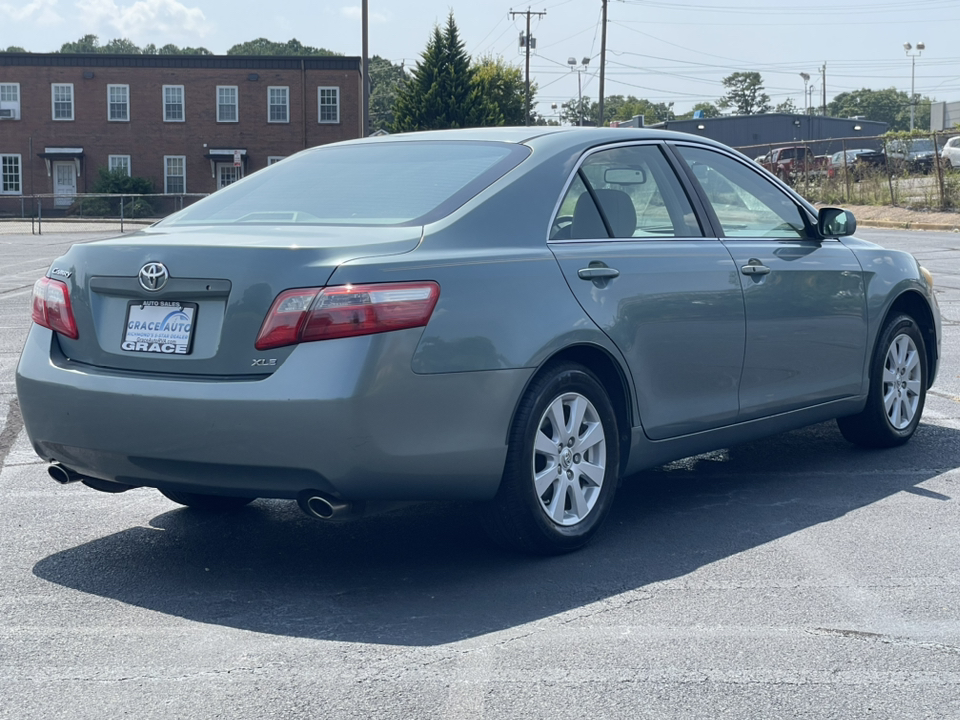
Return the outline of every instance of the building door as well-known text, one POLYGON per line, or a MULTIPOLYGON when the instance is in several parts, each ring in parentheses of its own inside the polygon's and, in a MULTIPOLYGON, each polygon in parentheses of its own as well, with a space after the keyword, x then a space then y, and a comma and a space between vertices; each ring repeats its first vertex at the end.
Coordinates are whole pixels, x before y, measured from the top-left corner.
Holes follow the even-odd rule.
POLYGON ((241 179, 241 168, 236 166, 232 163, 217 163, 217 189, 220 189, 241 179))
POLYGON ((77 182, 76 167, 73 161, 61 162, 52 163, 52 173, 54 181, 54 193, 55 197, 54 202, 54 207, 68 207, 73 203, 77 190, 77 182))

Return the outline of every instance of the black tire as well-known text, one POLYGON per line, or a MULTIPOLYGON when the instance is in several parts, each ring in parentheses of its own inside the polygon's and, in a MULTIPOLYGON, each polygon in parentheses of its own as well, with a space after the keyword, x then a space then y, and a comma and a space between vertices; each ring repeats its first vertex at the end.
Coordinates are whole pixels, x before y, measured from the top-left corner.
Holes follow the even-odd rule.
POLYGON ((174 502, 191 508, 208 511, 228 511, 238 509, 251 503, 255 498, 201 494, 180 491, 160 490, 161 494, 174 502))
POLYGON ((887 448, 904 444, 912 437, 921 419, 927 387, 927 358, 922 333, 913 318, 904 314, 897 314, 889 319, 880 334, 870 366, 870 389, 865 409, 858 414, 837 419, 840 431, 849 442, 866 447, 887 448))
POLYGON ((505 468, 497 496, 481 507, 481 522, 492 539, 501 546, 534 554, 551 555, 574 551, 586 544, 598 530, 610 509, 619 479, 619 436, 615 412, 605 389, 591 372, 579 364, 561 363, 550 368, 535 379, 520 402, 511 431, 505 468), (579 407, 582 420, 577 428, 555 426, 572 420, 579 407), (563 415, 556 424, 551 420, 555 410, 563 415), (542 491, 538 493, 535 477, 540 474, 542 491))

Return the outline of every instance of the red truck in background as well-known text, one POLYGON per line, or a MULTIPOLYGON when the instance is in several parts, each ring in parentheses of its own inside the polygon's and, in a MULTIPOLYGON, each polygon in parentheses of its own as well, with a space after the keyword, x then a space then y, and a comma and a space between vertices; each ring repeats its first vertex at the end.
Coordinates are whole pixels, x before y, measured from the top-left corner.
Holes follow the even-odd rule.
POLYGON ((805 146, 788 146, 773 149, 759 161, 763 167, 785 182, 789 182, 805 173, 809 176, 823 175, 826 171, 825 157, 815 156, 812 150, 805 146))

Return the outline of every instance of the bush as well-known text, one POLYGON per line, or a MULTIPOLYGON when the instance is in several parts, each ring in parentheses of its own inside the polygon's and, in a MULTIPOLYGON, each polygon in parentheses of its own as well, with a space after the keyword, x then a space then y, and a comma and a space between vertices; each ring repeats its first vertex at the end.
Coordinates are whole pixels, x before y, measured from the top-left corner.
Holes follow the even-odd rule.
POLYGON ((98 178, 91 189, 92 193, 139 195, 154 193, 153 184, 149 179, 129 176, 122 169, 110 170, 106 168, 100 168, 98 178))
MULTIPOLYGON (((93 217, 120 217, 120 196, 153 194, 153 184, 149 179, 129 176, 121 169, 111 171, 106 168, 100 168, 98 178, 91 188, 91 193, 114 195, 118 197, 81 198, 75 201, 68 210, 66 214, 93 217)), ((150 217, 155 213, 150 202, 144 198, 125 198, 123 213, 125 217, 150 217)))

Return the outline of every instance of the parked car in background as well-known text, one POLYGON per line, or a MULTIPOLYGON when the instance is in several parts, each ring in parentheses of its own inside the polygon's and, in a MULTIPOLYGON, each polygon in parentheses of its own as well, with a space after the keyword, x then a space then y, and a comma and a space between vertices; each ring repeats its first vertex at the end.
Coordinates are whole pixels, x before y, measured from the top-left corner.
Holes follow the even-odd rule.
POLYGON ((883 152, 867 148, 860 148, 837 152, 830 156, 827 169, 827 177, 832 178, 842 175, 845 169, 857 180, 861 179, 865 172, 871 169, 882 168, 886 163, 886 157, 883 152))
POLYGON ((893 172, 926 174, 932 171, 936 153, 932 139, 927 137, 900 139, 889 142, 886 147, 886 155, 893 172))
POLYGON ((815 175, 825 168, 826 156, 820 158, 814 155, 813 151, 807 146, 786 146, 788 147, 775 148, 765 155, 760 164, 770 172, 785 182, 790 182, 805 173, 815 175))
POLYGON ((956 136, 947 140, 940 155, 944 169, 960 169, 960 136, 956 136))
POLYGON ((621 477, 680 458, 835 418, 845 438, 862 446, 889 447, 908 442, 918 425, 940 358, 940 316, 930 274, 910 255, 856 239, 854 215, 838 208, 815 208, 746 157, 712 140, 662 130, 529 127, 396 134, 311 148, 257 172, 136 234, 73 245, 34 286, 31 327, 15 376, 25 431, 54 478, 111 493, 152 486, 176 503, 209 511, 235 510, 258 498, 296 499, 306 514, 319 519, 347 519, 384 500, 477 500, 483 525, 503 545, 541 554, 579 548, 593 536, 610 510, 621 477))

